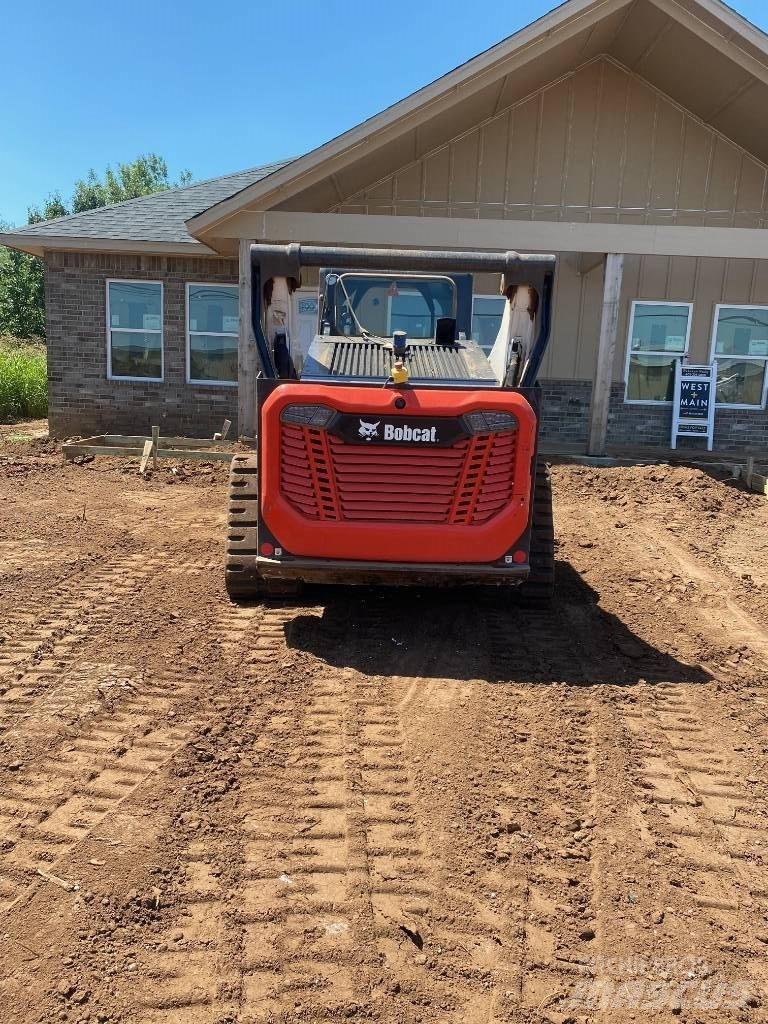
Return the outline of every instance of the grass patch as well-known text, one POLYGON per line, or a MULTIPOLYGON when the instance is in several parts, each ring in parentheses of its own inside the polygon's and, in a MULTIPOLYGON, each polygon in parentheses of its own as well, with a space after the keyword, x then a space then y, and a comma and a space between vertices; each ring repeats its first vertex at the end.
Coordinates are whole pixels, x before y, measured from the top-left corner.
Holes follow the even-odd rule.
POLYGON ((48 404, 46 348, 44 344, 31 340, 18 339, 8 336, 0 336, 0 422, 12 422, 17 420, 42 418, 47 415, 48 404))

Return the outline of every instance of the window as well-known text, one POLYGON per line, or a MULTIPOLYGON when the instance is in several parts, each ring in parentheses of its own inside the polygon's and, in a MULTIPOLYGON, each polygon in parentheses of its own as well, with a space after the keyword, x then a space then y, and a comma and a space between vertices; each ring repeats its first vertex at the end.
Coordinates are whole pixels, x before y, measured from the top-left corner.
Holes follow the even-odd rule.
POLYGON ((717 404, 761 409, 766 403, 766 396, 768 353, 768 307, 717 305, 715 311, 712 345, 712 359, 717 360, 717 404))
POLYGON ((163 379, 163 285, 159 282, 109 280, 107 284, 107 323, 108 379, 146 380, 159 381, 163 379))
POLYGON ((472 316, 472 337, 488 356, 494 344, 502 321, 506 300, 504 296, 493 296, 477 295, 473 297, 472 316))
POLYGON ((625 401, 629 402, 656 403, 671 402, 673 397, 675 361, 685 356, 688 350, 692 303, 682 303, 635 301, 632 305, 629 330, 629 341, 627 353, 625 401))
POLYGON ((238 380, 238 354, 239 294, 237 285, 207 284, 191 284, 187 284, 187 379, 189 383, 236 385, 238 380))
POLYGON ((409 338, 434 338, 438 318, 451 316, 454 304, 453 291, 450 281, 435 281, 423 284, 421 290, 403 287, 403 282, 393 282, 389 289, 388 321, 387 332, 388 336, 399 330, 405 331, 409 338))

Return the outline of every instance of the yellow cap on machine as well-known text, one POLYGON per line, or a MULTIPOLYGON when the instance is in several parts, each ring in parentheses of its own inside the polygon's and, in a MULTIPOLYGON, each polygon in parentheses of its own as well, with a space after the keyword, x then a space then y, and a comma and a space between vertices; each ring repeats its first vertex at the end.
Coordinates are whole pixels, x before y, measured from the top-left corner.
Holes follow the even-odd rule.
POLYGON ((399 385, 406 384, 409 380, 409 372, 400 358, 393 363, 391 376, 394 384, 399 385))

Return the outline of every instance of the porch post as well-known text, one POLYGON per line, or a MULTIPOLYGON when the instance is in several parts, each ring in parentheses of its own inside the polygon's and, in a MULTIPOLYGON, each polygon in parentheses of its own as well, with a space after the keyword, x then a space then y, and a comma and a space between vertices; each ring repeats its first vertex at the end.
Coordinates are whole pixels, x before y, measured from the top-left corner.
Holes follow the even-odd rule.
POLYGON ((239 325, 238 348, 238 437, 256 437, 257 432, 256 393, 256 379, 259 365, 251 312, 251 292, 250 239, 239 239, 239 325))
POLYGON ((623 254, 607 253, 605 260, 603 298, 597 359, 594 377, 590 411, 590 422, 587 453, 595 456, 604 455, 605 449, 613 368, 616 346, 619 306, 622 282, 624 258, 623 254))

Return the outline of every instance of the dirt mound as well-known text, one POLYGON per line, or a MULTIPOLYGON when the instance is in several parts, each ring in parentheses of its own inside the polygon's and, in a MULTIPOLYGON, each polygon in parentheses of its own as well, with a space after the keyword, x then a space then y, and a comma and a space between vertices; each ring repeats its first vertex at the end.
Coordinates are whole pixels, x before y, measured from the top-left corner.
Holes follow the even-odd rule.
POLYGON ((642 507, 686 520, 710 513, 728 516, 738 515, 750 508, 759 506, 761 497, 749 491, 725 473, 693 467, 664 465, 597 468, 578 466, 559 466, 558 477, 566 483, 571 494, 585 492, 606 502, 615 503, 620 507, 642 507))

